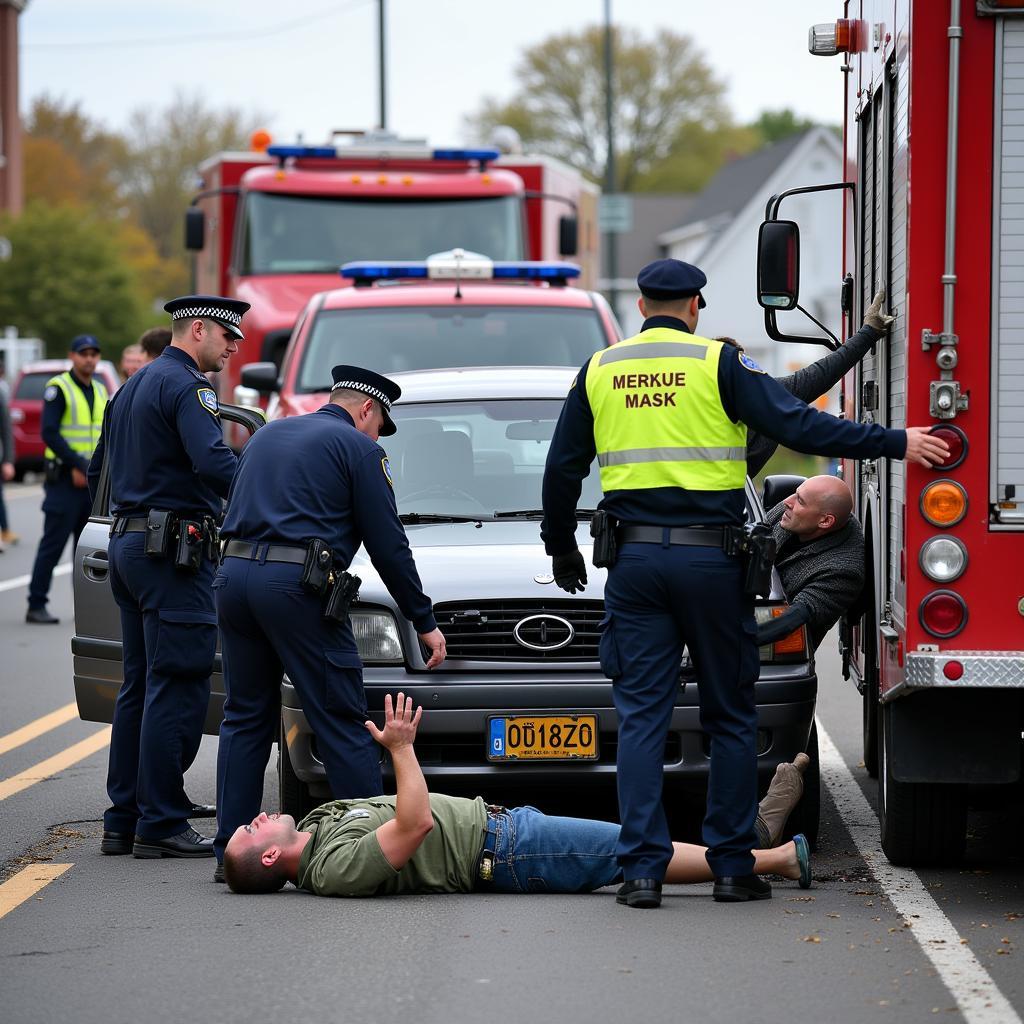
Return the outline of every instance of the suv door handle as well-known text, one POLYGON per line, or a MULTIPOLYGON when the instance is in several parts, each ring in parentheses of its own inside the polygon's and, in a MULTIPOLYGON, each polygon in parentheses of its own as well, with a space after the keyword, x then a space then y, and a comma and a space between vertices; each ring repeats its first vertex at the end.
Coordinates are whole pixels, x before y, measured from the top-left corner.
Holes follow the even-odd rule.
POLYGON ((106 553, 98 551, 83 557, 82 563, 86 570, 86 576, 91 579, 96 580, 100 580, 106 577, 109 568, 108 557, 106 553))

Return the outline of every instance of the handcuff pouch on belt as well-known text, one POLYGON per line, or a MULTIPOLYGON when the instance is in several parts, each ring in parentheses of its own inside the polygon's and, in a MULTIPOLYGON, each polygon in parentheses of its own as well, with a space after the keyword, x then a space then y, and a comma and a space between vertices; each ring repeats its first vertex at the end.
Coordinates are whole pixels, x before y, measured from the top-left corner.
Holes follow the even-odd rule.
POLYGON ((590 532, 594 541, 592 559, 593 564, 599 568, 611 568, 617 560, 617 550, 618 544, 616 534, 617 520, 607 512, 599 509, 592 516, 590 527, 590 532))
MULTIPOLYGON (((170 556, 174 541, 174 567, 194 575, 200 571, 204 559, 216 560, 218 548, 218 530, 213 517, 186 518, 173 511, 164 509, 151 509, 147 515, 144 550, 147 556, 157 559, 164 559, 170 556)), ((111 533, 117 532, 119 524, 128 520, 118 520, 111 533)))
POLYGON ((771 590, 772 572, 777 550, 771 528, 765 523, 753 523, 742 527, 726 526, 723 531, 723 549, 727 555, 742 557, 744 568, 744 594, 753 597, 769 597, 771 590))

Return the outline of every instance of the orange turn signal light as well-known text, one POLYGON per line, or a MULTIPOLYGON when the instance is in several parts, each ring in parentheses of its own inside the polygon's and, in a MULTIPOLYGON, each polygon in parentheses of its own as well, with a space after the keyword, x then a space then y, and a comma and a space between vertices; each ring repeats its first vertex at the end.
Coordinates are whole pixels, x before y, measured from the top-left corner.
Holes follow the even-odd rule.
MULTIPOLYGON (((806 631, 804 626, 800 626, 797 630, 773 644, 773 651, 774 655, 785 654, 796 654, 803 653, 806 648, 806 631)), ((771 608, 771 614, 774 619, 780 617, 789 608, 780 606, 771 608)))
POLYGON ((929 484, 922 492, 920 502, 920 511, 924 518, 932 525, 945 528, 960 522, 966 514, 968 503, 966 491, 959 483, 948 479, 942 479, 929 484))

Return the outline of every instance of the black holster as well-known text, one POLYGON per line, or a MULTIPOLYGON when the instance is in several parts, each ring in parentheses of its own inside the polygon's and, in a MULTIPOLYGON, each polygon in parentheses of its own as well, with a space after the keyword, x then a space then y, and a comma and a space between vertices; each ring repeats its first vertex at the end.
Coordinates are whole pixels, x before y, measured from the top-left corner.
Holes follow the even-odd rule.
POLYGON ((199 572, 201 568, 206 547, 206 537, 202 521, 192 519, 178 518, 177 545, 174 564, 175 568, 194 575, 199 572))
MULTIPOLYGON (((744 592, 747 596, 758 597, 768 597, 771 592, 772 571, 777 553, 777 547, 770 527, 765 523, 746 524, 742 531, 742 542, 739 550, 744 562, 744 592)), ((726 528, 726 537, 728 538, 732 528, 726 528)))
POLYGON ((323 615, 326 620, 337 622, 344 622, 348 614, 349 607, 356 598, 361 584, 361 578, 345 571, 333 573, 333 581, 323 615))
POLYGON ((333 554, 329 546, 318 538, 314 538, 307 542, 306 556, 300 581, 300 585, 308 592, 316 596, 323 597, 328 595, 333 561, 333 554))
POLYGON ((616 563, 618 544, 616 534, 617 522, 614 517, 604 510, 597 510, 593 515, 590 526, 590 533, 594 541, 592 559, 594 566, 601 568, 611 568, 616 563))

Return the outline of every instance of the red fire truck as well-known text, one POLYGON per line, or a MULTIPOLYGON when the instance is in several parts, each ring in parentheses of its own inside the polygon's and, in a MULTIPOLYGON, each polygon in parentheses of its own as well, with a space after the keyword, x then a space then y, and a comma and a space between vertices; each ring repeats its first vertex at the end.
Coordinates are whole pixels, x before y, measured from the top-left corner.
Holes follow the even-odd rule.
POLYGON ((552 158, 506 155, 490 149, 438 149, 379 131, 367 133, 337 133, 341 141, 328 146, 272 145, 266 133, 255 133, 251 152, 218 154, 201 165, 202 187, 186 215, 186 245, 196 253, 196 291, 234 296, 252 304, 245 318, 246 339, 217 382, 222 397, 229 402, 243 365, 257 361, 280 362, 297 315, 313 294, 336 286, 340 264, 367 258, 421 260, 434 253, 460 248, 499 260, 549 260, 572 255, 582 267, 581 285, 594 288, 598 271, 597 189, 573 169, 552 158))
MULTIPOLYGON (((985 788, 1020 783, 1024 718, 1024 4, 985 0, 846 0, 840 20, 810 29, 810 53, 842 57, 846 181, 820 186, 844 196, 844 281, 841 300, 847 328, 858 323, 875 290, 885 286, 896 321, 874 350, 844 382, 843 415, 892 427, 932 423, 953 449, 945 464, 930 470, 896 461, 845 462, 842 473, 853 489, 867 541, 866 592, 840 635, 845 667, 863 693, 864 765, 878 780, 882 847, 892 863, 912 865, 955 861, 964 850, 968 800, 985 788)), ((797 308, 799 281, 799 226, 782 219, 788 192, 770 200, 759 243, 759 294, 769 335, 791 341, 779 328, 776 311, 797 308)))

